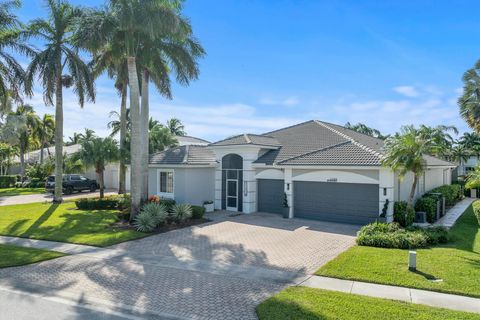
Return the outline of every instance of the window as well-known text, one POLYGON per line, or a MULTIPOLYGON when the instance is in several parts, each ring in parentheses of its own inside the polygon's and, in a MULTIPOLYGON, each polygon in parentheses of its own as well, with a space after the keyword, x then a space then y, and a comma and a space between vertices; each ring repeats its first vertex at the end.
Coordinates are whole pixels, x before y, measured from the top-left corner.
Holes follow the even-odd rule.
POLYGON ((166 196, 173 197, 174 189, 174 174, 173 170, 160 170, 158 174, 158 190, 160 195, 164 195, 166 196))
POLYGON ((72 175, 70 178, 71 181, 80 181, 80 176, 76 175, 72 175))

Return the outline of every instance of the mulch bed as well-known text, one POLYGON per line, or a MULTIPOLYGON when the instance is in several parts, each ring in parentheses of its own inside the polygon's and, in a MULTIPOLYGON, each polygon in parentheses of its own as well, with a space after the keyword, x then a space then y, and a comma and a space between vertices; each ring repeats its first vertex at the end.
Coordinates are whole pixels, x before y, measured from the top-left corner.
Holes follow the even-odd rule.
MULTIPOLYGON (((183 222, 177 223, 174 222, 162 225, 158 227, 153 231, 147 234, 149 235, 158 234, 168 232, 174 230, 202 224, 213 221, 205 218, 199 219, 191 219, 183 222)), ((128 221, 120 221, 112 224, 112 228, 116 229, 125 230, 136 230, 128 221)))

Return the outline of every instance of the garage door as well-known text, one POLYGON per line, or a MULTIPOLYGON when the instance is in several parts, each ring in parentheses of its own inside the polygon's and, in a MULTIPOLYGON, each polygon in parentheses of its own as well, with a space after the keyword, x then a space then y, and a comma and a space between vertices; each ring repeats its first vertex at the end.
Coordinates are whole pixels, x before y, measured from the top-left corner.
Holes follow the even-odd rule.
POLYGON ((359 184, 339 183, 317 182, 294 182, 294 216, 303 218, 357 224, 366 224, 373 221, 378 217, 379 205, 379 186, 372 184, 359 184))
POLYGON ((257 179, 258 195, 258 211, 261 212, 277 213, 280 214, 282 213, 282 209, 284 194, 284 180, 262 179, 257 179))

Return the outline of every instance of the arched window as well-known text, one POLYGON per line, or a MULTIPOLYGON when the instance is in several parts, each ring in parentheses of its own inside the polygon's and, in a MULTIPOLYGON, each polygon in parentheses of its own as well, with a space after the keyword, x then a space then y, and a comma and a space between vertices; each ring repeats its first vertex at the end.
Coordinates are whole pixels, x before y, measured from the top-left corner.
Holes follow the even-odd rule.
POLYGON ((227 154, 229 155, 225 155, 222 159, 222 169, 243 169, 243 159, 240 155, 236 154, 227 154))

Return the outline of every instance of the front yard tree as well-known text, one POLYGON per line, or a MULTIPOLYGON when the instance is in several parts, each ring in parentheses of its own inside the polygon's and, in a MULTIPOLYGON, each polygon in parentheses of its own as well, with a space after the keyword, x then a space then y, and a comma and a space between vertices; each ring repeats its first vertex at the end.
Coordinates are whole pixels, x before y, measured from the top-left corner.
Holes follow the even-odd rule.
POLYGON ((458 104, 460 108, 460 114, 470 127, 480 134, 480 60, 478 60, 474 67, 466 71, 462 79, 464 83, 463 88, 463 92, 461 96, 458 100, 458 104))
POLYGON ((72 87, 78 99, 79 106, 83 107, 86 99, 94 102, 95 96, 94 81, 91 69, 83 60, 73 40, 77 18, 82 14, 81 10, 61 0, 48 0, 47 5, 48 15, 46 19, 40 18, 32 21, 27 31, 27 35, 38 39, 43 42, 43 49, 34 56, 27 70, 26 81, 27 88, 31 89, 35 76, 39 78, 43 87, 45 104, 55 105, 55 182, 56 180, 53 202, 58 203, 62 201, 62 183, 57 183, 62 181, 63 171, 62 167, 63 155, 63 87, 72 87), (65 76, 64 71, 69 72, 65 76))
POLYGON ((104 138, 96 137, 89 140, 86 140, 81 143, 81 149, 78 156, 79 158, 86 167, 94 167, 100 187, 100 198, 104 198, 104 171, 107 164, 118 160, 118 147, 116 141, 110 137, 104 138))
POLYGON ((413 126, 403 126, 400 131, 400 132, 386 139, 384 146, 385 155, 382 161, 382 165, 389 168, 398 173, 402 179, 410 171, 413 175, 413 181, 408 201, 409 205, 413 205, 413 201, 415 194, 417 184, 419 179, 424 173, 426 169, 426 163, 424 159, 424 155, 429 154, 434 154, 437 152, 438 148, 434 140, 427 138, 422 134, 421 130, 417 129, 413 126))
POLYGON ((40 163, 43 164, 44 160, 44 149, 47 145, 48 141, 50 141, 55 131, 55 121, 53 116, 48 114, 44 114, 42 118, 40 120, 39 125, 36 131, 37 134, 40 141, 40 163))
POLYGON ((180 119, 174 118, 170 118, 172 119, 167 120, 166 125, 167 127, 173 135, 180 136, 184 136, 187 134, 185 130, 185 128, 183 124, 180 119))

